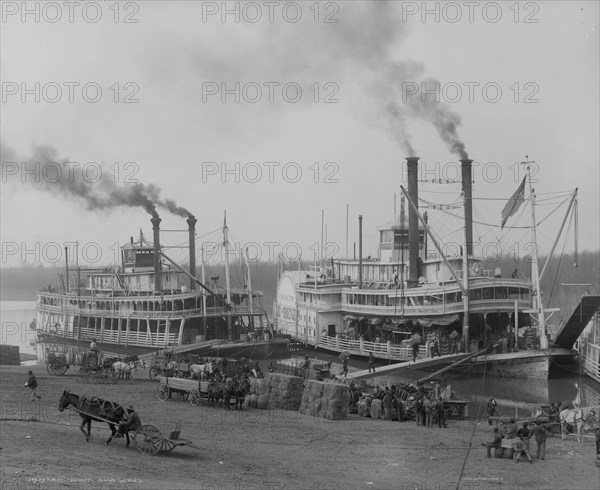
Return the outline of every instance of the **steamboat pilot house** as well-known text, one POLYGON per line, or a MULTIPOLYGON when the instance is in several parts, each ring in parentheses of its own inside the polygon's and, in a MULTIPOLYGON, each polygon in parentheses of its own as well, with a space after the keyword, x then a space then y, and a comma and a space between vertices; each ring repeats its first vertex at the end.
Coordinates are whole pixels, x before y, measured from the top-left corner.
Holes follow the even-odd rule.
POLYGON ((87 341, 93 338, 102 343, 147 347, 153 349, 215 339, 231 340, 238 339, 248 328, 262 323, 263 310, 252 305, 252 299, 262 294, 257 291, 250 294, 247 288, 230 288, 230 306, 226 308, 228 292, 217 284, 217 278, 213 278, 209 287, 204 288, 195 278, 195 217, 188 217, 190 241, 190 274, 185 271, 162 252, 159 237, 159 217, 155 215, 152 219, 155 243, 148 243, 142 235, 137 243, 132 240, 121 248, 121 264, 111 269, 81 271, 82 280, 69 281, 69 275, 76 275, 67 271, 66 278, 57 289, 50 287, 37 292, 36 319, 38 335, 41 339, 56 337, 87 341))

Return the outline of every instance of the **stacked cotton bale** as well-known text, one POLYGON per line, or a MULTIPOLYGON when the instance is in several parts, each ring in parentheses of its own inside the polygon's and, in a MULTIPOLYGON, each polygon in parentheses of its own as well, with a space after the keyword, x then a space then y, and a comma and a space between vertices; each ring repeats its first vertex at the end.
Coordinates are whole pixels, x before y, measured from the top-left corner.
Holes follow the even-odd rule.
POLYGON ((259 408, 264 409, 268 408, 270 387, 268 384, 266 379, 258 378, 250 378, 250 389, 249 394, 246 395, 245 400, 246 406, 249 408, 259 408))
POLYGON ((302 398, 303 388, 303 378, 274 373, 268 373, 265 378, 250 378, 250 391, 245 400, 246 405, 250 408, 266 409, 273 408, 280 408, 288 410, 298 410, 302 398))
POLYGON ((373 398, 371 397, 366 396, 362 396, 357 403, 358 415, 364 417, 370 417, 370 408, 373 398))
POLYGON ((376 419, 380 418, 380 417, 382 413, 382 403, 380 399, 374 399, 371 404, 370 410, 370 414, 371 418, 376 419))
POLYGON ((270 393, 269 408, 279 408, 287 410, 298 410, 301 404, 304 387, 304 383, 303 379, 299 377, 273 373, 267 373, 266 380, 270 387, 270 393))
POLYGON ((299 411, 300 413, 330 420, 345 420, 348 411, 349 403, 349 391, 346 385, 309 380, 306 382, 299 411))

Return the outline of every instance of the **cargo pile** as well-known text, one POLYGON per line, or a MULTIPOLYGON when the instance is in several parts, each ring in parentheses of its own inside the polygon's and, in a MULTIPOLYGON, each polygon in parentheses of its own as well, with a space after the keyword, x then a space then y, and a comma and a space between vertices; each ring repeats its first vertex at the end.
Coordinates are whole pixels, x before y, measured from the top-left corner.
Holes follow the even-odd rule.
POLYGON ((265 378, 250 378, 251 385, 250 392, 245 399, 246 406, 250 408, 266 409, 279 408, 287 410, 298 410, 301 403, 303 391, 303 379, 299 377, 275 373, 267 373, 265 378))
POLYGON ((310 380, 306 382, 299 412, 302 414, 322 418, 329 420, 345 420, 348 412, 350 394, 347 386, 342 384, 319 382, 319 381, 310 380))

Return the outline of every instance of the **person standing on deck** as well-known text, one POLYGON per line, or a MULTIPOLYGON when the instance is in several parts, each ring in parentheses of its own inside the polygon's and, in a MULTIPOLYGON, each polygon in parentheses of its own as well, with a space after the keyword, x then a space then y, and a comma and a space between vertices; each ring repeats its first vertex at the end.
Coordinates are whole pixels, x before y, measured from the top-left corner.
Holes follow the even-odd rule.
POLYGON ((419 352, 419 348, 420 342, 416 339, 414 339, 412 344, 413 358, 413 362, 416 362, 417 357, 419 352))
POLYGON ((342 364, 343 369, 341 375, 343 374, 345 378, 347 376, 348 372, 348 357, 344 357, 342 364))
POLYGON ((432 350, 431 357, 434 358, 437 352, 438 357, 442 357, 441 356, 439 349, 439 343, 437 339, 438 338, 435 338, 432 343, 431 352, 432 350))
POLYGON ((371 369, 375 374, 374 359, 374 357, 372 352, 370 352, 368 362, 368 367, 369 371, 367 372, 371 373, 371 369))

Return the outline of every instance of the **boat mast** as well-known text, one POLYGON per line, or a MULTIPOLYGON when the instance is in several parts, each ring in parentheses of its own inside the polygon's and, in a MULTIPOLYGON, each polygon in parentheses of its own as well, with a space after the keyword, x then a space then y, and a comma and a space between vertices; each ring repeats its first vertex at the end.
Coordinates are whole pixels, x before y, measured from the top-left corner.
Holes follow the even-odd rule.
MULTIPOLYGON (((231 306, 231 294, 230 283, 229 264, 228 251, 229 253, 228 230, 226 222, 226 212, 225 210, 224 217, 223 233, 224 239, 225 261, 226 285, 226 294, 227 304, 231 306)), ((227 332, 229 341, 233 341, 233 337, 231 313, 230 309, 228 309, 227 314, 227 332)))
MULTIPOLYGON (((206 340, 207 332, 207 293, 205 288, 202 289, 203 301, 203 313, 202 336, 202 341, 206 340)), ((202 246, 201 250, 202 256, 201 269, 202 279, 202 283, 206 285, 205 274, 205 266, 204 247, 202 246)))
POLYGON ((252 327, 254 326, 253 307, 252 287, 251 283, 250 262, 249 264, 248 248, 246 248, 246 252, 245 256, 248 273, 248 291, 249 295, 250 315, 250 326, 252 327))
POLYGON ((531 212, 531 222, 532 240, 534 245, 532 257, 532 279, 533 283, 532 300, 532 307, 537 312, 540 341, 540 349, 548 349, 548 342, 546 334, 545 315, 540 288, 540 279, 538 261, 537 232, 536 231, 535 206, 534 189, 533 191, 531 176, 531 165, 536 161, 529 161, 526 155, 526 162, 520 162, 526 166, 527 177, 530 196, 531 212))

